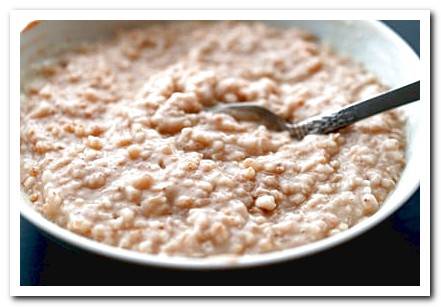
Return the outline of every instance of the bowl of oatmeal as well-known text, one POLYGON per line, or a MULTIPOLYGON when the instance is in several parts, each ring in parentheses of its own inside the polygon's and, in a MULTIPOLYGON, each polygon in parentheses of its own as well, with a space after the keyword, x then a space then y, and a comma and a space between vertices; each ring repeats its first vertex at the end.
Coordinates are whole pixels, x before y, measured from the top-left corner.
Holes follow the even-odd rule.
POLYGON ((22 215, 50 235, 81 248, 111 257, 143 264, 198 268, 226 267, 256 265, 296 258, 323 250, 350 239, 373 227, 401 206, 419 185, 416 141, 420 131, 417 104, 380 114, 328 135, 310 135, 299 141, 291 139, 287 132, 276 132, 254 122, 239 121, 226 114, 214 114, 206 110, 220 102, 258 102, 289 121, 301 120, 325 111, 329 111, 412 81, 418 73, 419 59, 404 42, 385 25, 370 21, 177 22, 90 21, 44 21, 21 34, 21 121, 20 132, 22 215))

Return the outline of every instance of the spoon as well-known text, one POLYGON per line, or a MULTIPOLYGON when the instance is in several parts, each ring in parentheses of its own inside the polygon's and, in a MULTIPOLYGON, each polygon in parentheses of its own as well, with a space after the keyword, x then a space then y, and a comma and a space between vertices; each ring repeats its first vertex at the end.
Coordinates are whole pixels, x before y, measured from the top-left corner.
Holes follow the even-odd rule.
POLYGON ((344 107, 337 111, 330 113, 322 114, 294 123, 287 122, 282 118, 264 107, 252 102, 234 103, 218 104, 209 111, 227 113, 241 120, 262 121, 268 128, 280 131, 287 130, 293 138, 301 140, 305 135, 312 134, 326 134, 332 132, 366 118, 385 111, 416 101, 420 100, 420 80, 412 83, 383 93, 368 99, 344 107))

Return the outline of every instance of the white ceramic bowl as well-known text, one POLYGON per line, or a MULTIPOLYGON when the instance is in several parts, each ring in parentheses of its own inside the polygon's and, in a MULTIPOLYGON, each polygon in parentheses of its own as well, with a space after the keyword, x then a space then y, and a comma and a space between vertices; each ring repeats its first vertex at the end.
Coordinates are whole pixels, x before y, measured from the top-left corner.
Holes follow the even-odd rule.
MULTIPOLYGON (((201 259, 148 255, 102 244, 75 234, 60 227, 47 220, 33 209, 23 196, 20 205, 21 212, 24 217, 43 231, 60 240, 95 253, 125 261, 146 265, 150 265, 185 268, 219 268, 260 265, 298 258, 325 250, 358 236, 382 221, 403 205, 419 186, 418 170, 422 147, 417 142, 423 138, 420 120, 419 102, 402 107, 408 117, 407 128, 407 164, 395 189, 389 196, 379 211, 366 220, 343 232, 316 242, 295 248, 264 254, 238 257, 216 257, 201 259)), ((376 21, 268 21, 267 23, 282 27, 300 27, 315 34, 341 54, 345 54, 362 63, 370 71, 376 74, 383 82, 392 88, 419 79, 419 58, 401 38, 385 25, 376 21)), ((26 73, 25 69, 28 63, 39 60, 39 50, 51 48, 67 41, 74 42, 103 38, 110 35, 115 27, 130 27, 138 25, 140 21, 43 21, 21 35, 21 56, 22 78, 26 73)))

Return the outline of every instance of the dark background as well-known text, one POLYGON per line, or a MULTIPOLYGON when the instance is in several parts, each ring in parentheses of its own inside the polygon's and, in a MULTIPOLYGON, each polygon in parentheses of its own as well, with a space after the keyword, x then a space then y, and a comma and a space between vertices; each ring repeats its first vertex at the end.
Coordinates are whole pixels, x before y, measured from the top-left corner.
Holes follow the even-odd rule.
MULTIPOLYGON (((315 255, 287 262, 256 268, 215 271, 192 271, 146 267, 116 261, 67 246, 62 246, 59 242, 49 239, 25 219, 21 217, 20 226, 20 275, 21 285, 231 285, 419 285, 420 234, 419 229, 420 199, 419 190, 396 213, 373 229, 362 235, 346 243, 315 255)), ((404 38, 419 55, 419 21, 384 21, 404 38)))

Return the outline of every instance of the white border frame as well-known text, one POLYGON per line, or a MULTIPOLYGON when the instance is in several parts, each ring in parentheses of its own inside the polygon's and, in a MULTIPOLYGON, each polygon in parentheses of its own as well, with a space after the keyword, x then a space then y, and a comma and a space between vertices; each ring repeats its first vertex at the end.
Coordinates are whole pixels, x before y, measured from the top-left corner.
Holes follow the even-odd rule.
MULTIPOLYGON (((53 11, 15 11, 11 13, 10 26, 10 52, 11 58, 10 81, 10 90, 11 100, 15 98, 15 93, 19 93, 19 79, 14 72, 19 71, 19 66, 20 32, 28 22, 36 19, 45 20, 55 19, 76 20, 84 19, 103 20, 138 20, 145 19, 150 20, 173 19, 177 20, 208 19, 248 19, 257 20, 310 19, 334 20, 347 19, 407 19, 420 20, 421 41, 421 65, 423 66, 421 100, 429 101, 429 67, 429 28, 430 16, 428 10, 402 11, 353 10, 337 11, 319 10, 186 10, 184 15, 181 10, 150 10, 142 11, 124 10, 124 18, 121 18, 121 11, 78 10, 68 11, 51 10, 53 11)), ((429 206, 421 206, 421 287, 406 287, 406 292, 402 293, 402 287, 352 287, 350 292, 344 287, 293 287, 289 286, 281 287, 258 287, 263 291, 256 291, 254 287, 204 287, 203 293, 198 286, 184 287, 112 287, 112 295, 145 295, 149 288, 155 288, 154 294, 170 296, 170 292, 177 296, 206 295, 217 295, 221 294, 236 295, 263 295, 269 293, 273 295, 291 295, 300 294, 296 288, 301 288, 301 295, 324 295, 328 296, 351 295, 428 295, 430 291, 429 267, 430 263, 429 244, 429 224, 423 221, 429 220, 429 206), (270 292, 262 289, 264 288, 271 288, 270 292)), ((23 287, 19 285, 19 248, 20 237, 19 226, 19 206, 10 206, 10 228, 11 232, 10 243, 10 295, 110 295, 106 287, 55 287, 57 291, 53 291, 53 287, 23 287)), ((19 131, 13 120, 19 117, 19 109, 11 103, 10 108, 10 170, 20 169, 19 156, 19 131)), ((426 152, 425 167, 421 176, 421 203, 425 204, 430 203, 429 194, 430 178, 429 174, 430 164, 430 140, 429 135, 425 142, 426 152)), ((12 205, 20 202, 20 195, 16 190, 20 185, 18 172, 10 172, 10 201, 12 205)), ((429 120, 430 108, 428 103, 423 115, 429 120)), ((430 131, 430 121, 426 120, 423 130, 430 131)))

